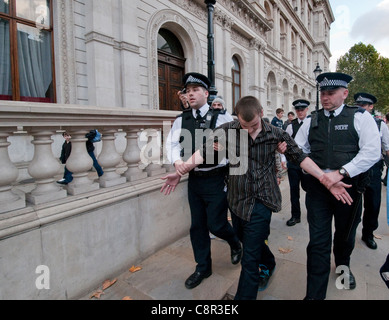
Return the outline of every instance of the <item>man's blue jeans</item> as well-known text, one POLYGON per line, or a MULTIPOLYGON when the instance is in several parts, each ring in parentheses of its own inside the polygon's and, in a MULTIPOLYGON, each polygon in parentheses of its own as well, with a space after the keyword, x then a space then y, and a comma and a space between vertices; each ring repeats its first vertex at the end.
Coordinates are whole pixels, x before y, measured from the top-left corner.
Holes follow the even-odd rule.
POLYGON ((102 168, 99 164, 97 160, 93 151, 89 152, 88 153, 92 159, 93 161, 93 166, 96 170, 99 177, 103 175, 103 173, 104 173, 102 168))
POLYGON ((233 225, 243 245, 243 254, 241 262, 241 266, 242 268, 237 292, 235 296, 235 300, 256 300, 259 284, 259 264, 264 265, 271 270, 275 267, 275 260, 274 256, 265 242, 270 234, 271 210, 260 202, 256 201, 252 212, 250 221, 244 221, 232 213, 233 225))
MULTIPOLYGON (((103 175, 104 173, 102 168, 99 164, 95 156, 93 150, 92 152, 88 152, 93 161, 93 165, 96 170, 99 177, 103 175)), ((67 183, 73 182, 72 181, 73 179, 72 172, 69 171, 65 165, 64 175, 63 177, 67 183)))

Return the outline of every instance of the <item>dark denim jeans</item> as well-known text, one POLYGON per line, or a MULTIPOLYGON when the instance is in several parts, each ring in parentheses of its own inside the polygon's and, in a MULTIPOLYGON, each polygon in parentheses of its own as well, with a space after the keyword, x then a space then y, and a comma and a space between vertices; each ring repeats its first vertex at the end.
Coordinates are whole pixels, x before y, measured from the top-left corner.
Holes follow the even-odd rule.
POLYGON ((64 178, 65 180, 65 182, 68 183, 72 182, 73 179, 72 172, 69 171, 65 165, 63 180, 64 178))
MULTIPOLYGON (((92 152, 88 152, 93 161, 93 165, 96 170, 99 177, 103 175, 104 173, 104 172, 102 168, 99 164, 95 156, 93 150, 92 152)), ((67 183, 73 182, 72 181, 73 179, 72 172, 68 170, 66 166, 65 165, 64 175, 63 177, 67 183)))
POLYGON ((275 267, 275 260, 274 256, 265 242, 270 234, 271 210, 261 203, 257 201, 254 206, 250 221, 244 221, 232 213, 233 225, 243 245, 243 254, 241 262, 241 266, 242 268, 237 292, 235 296, 235 300, 256 300, 259 284, 259 264, 264 265, 270 270, 275 267))
POLYGON ((93 161, 93 166, 96 170, 99 177, 103 175, 104 173, 102 168, 99 164, 97 160, 93 151, 89 152, 88 153, 92 159, 93 161))

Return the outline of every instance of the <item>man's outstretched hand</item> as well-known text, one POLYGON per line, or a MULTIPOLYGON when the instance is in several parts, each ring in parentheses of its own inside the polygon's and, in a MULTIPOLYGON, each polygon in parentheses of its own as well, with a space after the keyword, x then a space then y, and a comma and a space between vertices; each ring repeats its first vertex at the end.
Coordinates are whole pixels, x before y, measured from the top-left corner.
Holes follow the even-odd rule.
POLYGON ((348 185, 340 181, 333 185, 329 190, 334 197, 339 201, 342 201, 344 205, 345 204, 351 205, 353 202, 353 200, 347 191, 346 188, 350 188, 353 186, 349 185, 348 185))
POLYGON ((166 195, 168 195, 172 192, 174 192, 176 187, 180 181, 181 180, 181 176, 176 171, 175 173, 169 174, 161 178, 162 180, 166 180, 160 191, 166 195))

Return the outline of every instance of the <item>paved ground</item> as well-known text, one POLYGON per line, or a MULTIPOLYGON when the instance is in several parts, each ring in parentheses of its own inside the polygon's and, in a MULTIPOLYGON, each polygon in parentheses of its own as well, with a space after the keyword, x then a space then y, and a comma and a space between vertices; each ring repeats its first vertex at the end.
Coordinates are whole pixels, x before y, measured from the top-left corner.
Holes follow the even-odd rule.
MULTIPOLYGON (((230 262, 230 253, 229 246, 223 241, 219 239, 212 239, 213 274, 194 290, 187 290, 184 285, 185 280, 194 270, 195 266, 189 236, 186 236, 143 261, 133 263, 143 269, 134 273, 127 270, 117 276, 117 281, 100 296, 100 300, 121 300, 125 297, 129 297, 134 300, 211 300, 230 299, 234 297, 240 272, 240 265, 234 267, 230 262)), ((308 241, 308 227, 304 202, 305 194, 301 200, 303 212, 301 223, 293 227, 287 227, 286 222, 290 217, 289 187, 287 179, 280 184, 283 195, 283 211, 273 214, 269 244, 276 257, 277 267, 266 290, 258 294, 257 300, 301 300, 305 297, 306 277, 306 248, 308 241)), ((327 300, 389 300, 389 291, 379 275, 379 270, 384 262, 389 251, 389 228, 386 222, 386 187, 382 188, 383 199, 381 207, 380 225, 376 233, 378 246, 378 250, 370 250, 361 240, 361 224, 358 229, 356 244, 351 263, 351 268, 356 278, 357 286, 355 290, 338 290, 335 286, 337 275, 333 264, 327 292, 327 300)), ((100 287, 80 299, 89 300, 93 293, 102 288, 100 287)))

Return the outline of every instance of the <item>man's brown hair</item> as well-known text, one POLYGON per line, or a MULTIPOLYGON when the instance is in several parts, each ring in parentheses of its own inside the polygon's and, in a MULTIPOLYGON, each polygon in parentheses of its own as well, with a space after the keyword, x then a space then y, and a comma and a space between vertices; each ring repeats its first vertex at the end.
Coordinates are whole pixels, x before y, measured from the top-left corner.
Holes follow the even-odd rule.
POLYGON ((263 109, 261 104, 257 98, 253 96, 248 96, 241 98, 237 103, 235 107, 235 113, 245 121, 248 122, 252 121, 257 114, 262 115, 263 109))

